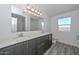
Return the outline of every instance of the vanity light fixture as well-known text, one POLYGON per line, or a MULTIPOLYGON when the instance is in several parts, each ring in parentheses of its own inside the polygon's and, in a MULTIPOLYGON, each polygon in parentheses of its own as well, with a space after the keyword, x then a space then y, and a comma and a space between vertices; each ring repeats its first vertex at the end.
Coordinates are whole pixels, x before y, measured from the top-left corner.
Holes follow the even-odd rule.
POLYGON ((27 10, 27 12, 35 16, 39 16, 43 14, 38 10, 32 6, 28 5, 25 7, 26 10, 24 10, 25 13, 26 11, 27 10))

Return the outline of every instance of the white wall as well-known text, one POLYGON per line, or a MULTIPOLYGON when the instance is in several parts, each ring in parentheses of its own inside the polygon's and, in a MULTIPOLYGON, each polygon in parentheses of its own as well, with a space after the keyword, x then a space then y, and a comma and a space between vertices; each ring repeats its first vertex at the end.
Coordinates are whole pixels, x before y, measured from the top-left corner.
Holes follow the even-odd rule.
POLYGON ((11 6, 9 5, 4 4, 6 5, 0 5, 0 40, 5 39, 12 37, 16 36, 15 35, 15 33, 12 33, 11 30, 11 6))
POLYGON ((79 47, 79 40, 77 40, 77 35, 79 35, 79 10, 74 10, 76 11, 73 11, 59 15, 55 16, 52 17, 51 24, 52 29, 51 30, 55 38, 56 37, 58 40, 59 38, 59 41, 69 44, 74 45, 79 47), (71 32, 58 32, 57 25, 58 27, 58 19, 61 17, 71 17, 71 32))
POLYGON ((51 32, 51 18, 48 17, 44 19, 45 24, 44 27, 44 31, 47 32, 51 32))

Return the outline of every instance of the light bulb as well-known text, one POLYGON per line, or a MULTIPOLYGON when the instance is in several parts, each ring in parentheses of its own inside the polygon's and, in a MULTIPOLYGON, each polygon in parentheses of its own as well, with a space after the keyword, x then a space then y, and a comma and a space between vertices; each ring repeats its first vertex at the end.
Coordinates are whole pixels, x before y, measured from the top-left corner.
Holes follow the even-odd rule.
POLYGON ((42 13, 39 14, 42 15, 42 13))
POLYGON ((34 8, 31 8, 31 11, 34 11, 34 8))
POLYGON ((27 9, 31 9, 31 7, 29 6, 27 6, 27 9))
POLYGON ((27 12, 31 14, 31 11, 29 11, 27 12))
POLYGON ((24 12, 27 12, 26 8, 25 10, 24 8, 24 12))
POLYGON ((36 9, 35 12, 38 12, 36 9))
POLYGON ((37 13, 40 14, 40 12, 37 13))

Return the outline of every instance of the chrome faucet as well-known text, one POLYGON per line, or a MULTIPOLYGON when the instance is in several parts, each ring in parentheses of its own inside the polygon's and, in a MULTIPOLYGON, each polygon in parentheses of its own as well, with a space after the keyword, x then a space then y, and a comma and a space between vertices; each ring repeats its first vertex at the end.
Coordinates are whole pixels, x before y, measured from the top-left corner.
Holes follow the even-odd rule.
POLYGON ((19 37, 23 37, 23 33, 21 33, 17 36, 19 37))

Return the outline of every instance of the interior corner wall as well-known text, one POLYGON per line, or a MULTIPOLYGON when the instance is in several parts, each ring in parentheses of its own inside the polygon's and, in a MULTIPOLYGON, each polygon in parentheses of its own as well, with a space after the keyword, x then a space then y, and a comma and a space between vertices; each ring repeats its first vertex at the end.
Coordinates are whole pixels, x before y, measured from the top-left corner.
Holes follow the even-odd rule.
POLYGON ((60 15, 54 16, 52 17, 51 22, 51 30, 53 34, 53 38, 54 37, 58 39, 58 41, 68 44, 73 45, 79 47, 79 38, 76 37, 79 35, 79 10, 75 10, 75 11, 68 12, 60 15), (71 27, 70 32, 59 32, 58 29, 58 19, 61 17, 71 17, 71 27))
POLYGON ((3 40, 4 38, 7 39, 9 37, 11 37, 15 35, 15 34, 11 32, 11 6, 7 4, 0 4, 0 40, 3 40))
POLYGON ((45 32, 50 32, 51 34, 51 18, 47 17, 49 18, 44 19, 45 24, 44 27, 45 32))

